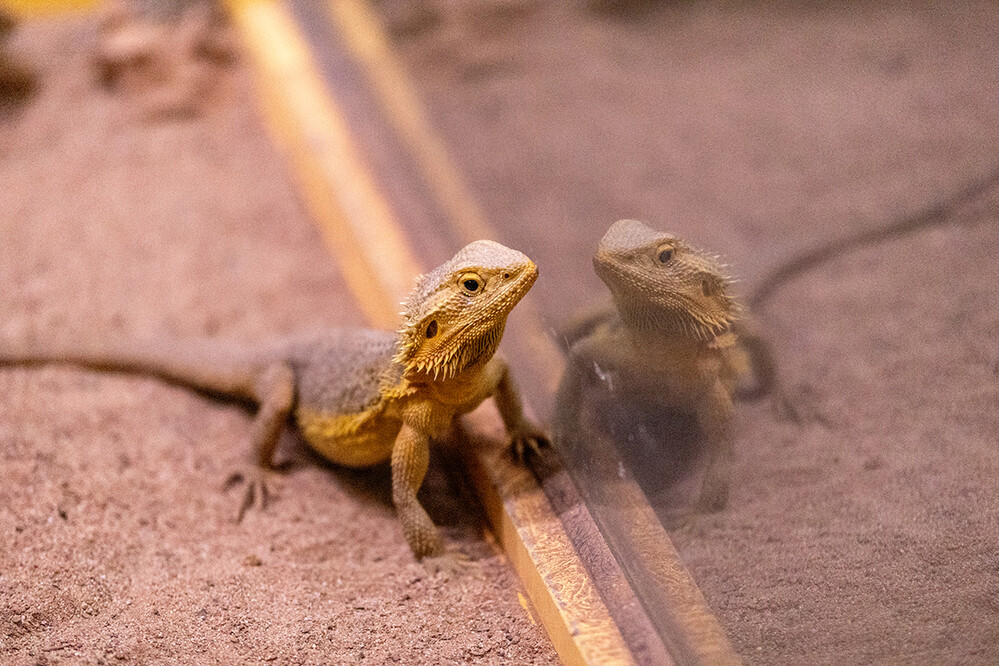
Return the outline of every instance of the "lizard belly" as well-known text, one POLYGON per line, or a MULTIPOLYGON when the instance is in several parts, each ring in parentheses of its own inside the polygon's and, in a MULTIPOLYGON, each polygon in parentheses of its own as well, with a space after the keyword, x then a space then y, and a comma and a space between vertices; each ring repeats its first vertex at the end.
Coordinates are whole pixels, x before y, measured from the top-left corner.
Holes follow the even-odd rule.
POLYGON ((386 331, 350 330, 330 330, 299 339, 290 353, 298 384, 295 416, 299 430, 310 447, 335 464, 353 467, 368 467, 389 459, 401 422, 382 398, 382 384, 394 353, 396 334, 386 331))
POLYGON ((374 417, 368 413, 335 415, 309 410, 298 410, 296 417, 301 433, 310 447, 335 464, 356 468, 373 466, 390 459, 395 440, 401 427, 401 421, 381 415, 374 417))

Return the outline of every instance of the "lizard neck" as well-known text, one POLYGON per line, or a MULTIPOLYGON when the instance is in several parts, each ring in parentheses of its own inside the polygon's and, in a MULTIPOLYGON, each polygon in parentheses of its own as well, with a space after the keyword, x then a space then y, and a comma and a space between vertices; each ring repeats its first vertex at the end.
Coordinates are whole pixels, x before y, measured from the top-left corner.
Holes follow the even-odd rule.
POLYGON ((488 327, 478 326, 465 329, 448 341, 447 345, 436 349, 429 363, 425 357, 418 363, 402 363, 404 377, 410 382, 416 384, 431 382, 443 383, 454 380, 460 383, 466 381, 468 377, 476 377, 494 355, 505 328, 505 318, 488 327))
POLYGON ((438 403, 455 406, 467 403, 475 396, 481 394, 483 379, 489 364, 490 358, 483 358, 476 362, 469 365, 456 374, 445 379, 439 377, 435 379, 432 373, 428 374, 424 371, 413 372, 404 377, 396 394, 400 397, 419 395, 424 398, 431 397, 438 403))
POLYGON ((645 356, 653 350, 657 353, 665 354, 668 358, 676 358, 696 355, 698 351, 711 344, 711 340, 706 340, 688 334, 647 327, 638 328, 625 324, 623 328, 627 342, 641 356, 645 356))
POLYGON ((707 344, 729 330, 728 314, 720 324, 709 324, 699 320, 680 308, 666 310, 650 306, 643 303, 636 306, 626 299, 615 298, 615 303, 623 324, 631 340, 645 344, 656 344, 674 346, 699 346, 707 344))

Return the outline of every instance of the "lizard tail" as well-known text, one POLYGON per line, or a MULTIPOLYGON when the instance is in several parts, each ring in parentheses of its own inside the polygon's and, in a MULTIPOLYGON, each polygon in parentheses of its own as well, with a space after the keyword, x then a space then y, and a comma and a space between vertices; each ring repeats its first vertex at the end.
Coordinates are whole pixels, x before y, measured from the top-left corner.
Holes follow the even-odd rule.
POLYGON ((154 376, 163 380, 220 397, 254 403, 258 402, 255 385, 263 364, 234 343, 228 344, 221 341, 193 341, 189 342, 169 341, 106 341, 99 345, 78 344, 63 346, 34 345, 22 347, 10 346, 0 341, 0 366, 33 366, 49 364, 64 364, 95 370, 154 376))
POLYGON ((949 197, 915 213, 889 223, 846 235, 820 244, 781 263, 761 279, 747 300, 751 309, 757 310, 782 286, 800 275, 853 249, 927 228, 944 224, 953 219, 955 212, 962 207, 980 199, 999 183, 999 166, 995 166, 978 180, 974 181, 949 197))

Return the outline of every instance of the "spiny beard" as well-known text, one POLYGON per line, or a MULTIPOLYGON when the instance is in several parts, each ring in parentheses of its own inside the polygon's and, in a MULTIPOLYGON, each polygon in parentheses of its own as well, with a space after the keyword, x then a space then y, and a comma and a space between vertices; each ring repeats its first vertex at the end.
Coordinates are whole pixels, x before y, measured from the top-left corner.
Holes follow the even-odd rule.
POLYGON ((704 341, 710 341, 729 327, 734 319, 733 314, 728 312, 715 316, 700 312, 682 303, 671 303, 666 307, 649 306, 637 308, 625 306, 618 301, 617 307, 626 325, 630 328, 642 332, 682 337, 704 341))
MULTIPOLYGON (((408 358, 418 354, 418 347, 412 346, 401 351, 396 360, 408 366, 410 370, 426 374, 436 381, 451 379, 473 364, 490 359, 498 347, 506 322, 494 326, 458 344, 448 345, 444 351, 411 364, 408 358)), ((460 331, 451 342, 455 342, 463 337, 460 331)))

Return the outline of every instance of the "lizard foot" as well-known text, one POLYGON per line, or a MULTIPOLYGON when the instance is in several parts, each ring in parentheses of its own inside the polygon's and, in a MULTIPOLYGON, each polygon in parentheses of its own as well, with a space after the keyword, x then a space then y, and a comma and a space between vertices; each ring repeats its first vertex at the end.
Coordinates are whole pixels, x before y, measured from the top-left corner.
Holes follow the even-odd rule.
POLYGON ((530 423, 526 423, 515 431, 511 432, 510 437, 510 450, 515 460, 520 463, 525 463, 528 453, 540 456, 543 448, 548 447, 550 443, 549 439, 545 433, 539 428, 530 423))
POLYGON ((698 511, 708 513, 715 513, 724 509, 728 503, 729 491, 729 484, 725 481, 708 479, 704 484, 697 502, 698 511))
POLYGON ((253 508, 263 512, 276 496, 275 492, 270 488, 278 483, 270 483, 278 474, 275 470, 255 467, 250 472, 237 471, 230 475, 225 482, 224 487, 226 491, 237 485, 245 482, 247 487, 237 513, 236 523, 241 523, 248 511, 253 508))
POLYGON ((450 549, 439 554, 423 557, 421 562, 431 575, 443 575, 448 580, 462 576, 472 570, 475 561, 469 555, 457 549, 450 549))
POLYGON ((794 399, 782 391, 773 393, 771 400, 772 411, 778 419, 791 422, 799 425, 810 422, 816 422, 828 428, 831 424, 816 406, 814 396, 806 390, 801 398, 794 399))

